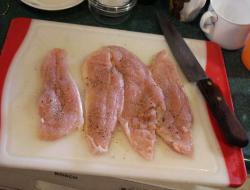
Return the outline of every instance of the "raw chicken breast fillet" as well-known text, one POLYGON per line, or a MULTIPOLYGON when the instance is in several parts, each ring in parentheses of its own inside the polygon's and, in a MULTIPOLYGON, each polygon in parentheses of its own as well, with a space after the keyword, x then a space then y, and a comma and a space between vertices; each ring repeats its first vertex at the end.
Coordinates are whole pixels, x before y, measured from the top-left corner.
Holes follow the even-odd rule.
POLYGON ((150 67, 153 77, 156 82, 162 90, 165 98, 166 111, 162 113, 162 117, 159 121, 159 126, 156 130, 157 134, 171 147, 176 151, 180 153, 189 155, 192 154, 193 148, 191 131, 192 123, 193 119, 188 99, 183 90, 182 85, 180 80, 175 66, 169 59, 166 51, 161 51, 156 55, 154 60, 150 67))
POLYGON ((41 68, 43 81, 43 90, 42 94, 40 98, 38 107, 41 120, 41 125, 39 129, 39 135, 41 139, 48 140, 54 140, 62 137, 68 134, 74 130, 74 129, 82 127, 83 123, 84 123, 82 105, 79 92, 76 84, 70 75, 66 65, 67 63, 67 56, 65 51, 61 49, 54 49, 48 53, 43 64, 41 68))
POLYGON ((82 69, 84 81, 86 92, 85 96, 86 108, 86 128, 85 128, 87 140, 93 153, 103 153, 108 151, 110 142, 117 123, 118 118, 122 112, 124 96, 124 84, 122 76, 115 67, 112 63, 112 57, 110 51, 106 47, 95 52, 88 57, 84 64, 82 69))
POLYGON ((109 46, 104 48, 111 52, 111 60, 113 64, 116 68, 121 74, 123 78, 124 82, 124 105, 122 113, 119 120, 133 148, 137 152, 143 157, 148 160, 153 159, 156 136, 155 132, 157 125, 159 115, 157 113, 165 112, 165 108, 164 97, 162 91, 153 79, 150 72, 146 66, 134 55, 130 52, 124 48, 116 46, 109 46))

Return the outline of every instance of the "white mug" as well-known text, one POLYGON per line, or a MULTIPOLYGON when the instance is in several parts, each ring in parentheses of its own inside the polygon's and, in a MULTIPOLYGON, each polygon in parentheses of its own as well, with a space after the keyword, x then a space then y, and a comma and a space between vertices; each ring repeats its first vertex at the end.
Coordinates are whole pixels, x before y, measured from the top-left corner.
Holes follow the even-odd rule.
POLYGON ((210 5, 208 11, 204 13, 200 21, 200 29, 204 32, 208 39, 217 43, 224 49, 233 50, 238 49, 244 46, 245 41, 250 31, 250 0, 211 0, 210 5))

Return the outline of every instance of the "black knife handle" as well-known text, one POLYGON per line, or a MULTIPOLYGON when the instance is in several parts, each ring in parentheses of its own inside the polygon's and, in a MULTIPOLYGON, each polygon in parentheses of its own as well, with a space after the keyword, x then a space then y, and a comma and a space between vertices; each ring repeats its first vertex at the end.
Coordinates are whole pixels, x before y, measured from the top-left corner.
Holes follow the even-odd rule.
POLYGON ((226 103, 218 86, 211 81, 213 80, 208 79, 204 79, 197 82, 197 85, 205 98, 208 105, 215 118, 216 119, 225 139, 229 144, 240 147, 243 147, 247 145, 249 141, 247 135, 246 131, 239 121, 236 117, 236 115, 231 111, 226 103))

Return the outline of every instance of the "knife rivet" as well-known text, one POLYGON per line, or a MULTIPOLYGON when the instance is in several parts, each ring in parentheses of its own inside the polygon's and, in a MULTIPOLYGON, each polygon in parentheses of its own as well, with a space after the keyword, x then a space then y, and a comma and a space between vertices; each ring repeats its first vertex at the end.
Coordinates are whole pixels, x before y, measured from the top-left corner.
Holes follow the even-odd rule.
POLYGON ((217 96, 217 100, 220 101, 222 101, 222 98, 219 96, 217 96))
POLYGON ((206 83, 210 86, 212 86, 212 82, 210 81, 209 81, 206 83))

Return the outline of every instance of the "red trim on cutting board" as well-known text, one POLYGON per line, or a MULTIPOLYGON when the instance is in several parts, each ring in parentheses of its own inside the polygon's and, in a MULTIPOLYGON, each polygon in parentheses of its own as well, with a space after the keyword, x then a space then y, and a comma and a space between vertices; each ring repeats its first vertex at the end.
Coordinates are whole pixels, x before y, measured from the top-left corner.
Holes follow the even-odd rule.
MULTIPOLYGON (((26 18, 17 18, 12 20, 7 34, 3 48, 1 53, 0 62, 0 107, 1 109, 2 93, 3 95, 4 82, 10 65, 15 55, 22 43, 29 29, 31 22, 32 19, 26 18)), ((0 117, 0 124, 1 122, 1 115, 0 117)))
MULTIPOLYGON (((209 110, 209 116, 215 133, 222 151, 227 169, 229 180, 230 186, 235 187, 242 185, 246 181, 247 175, 246 166, 245 166, 243 154, 240 148, 230 146, 230 145, 226 144, 223 136, 221 131, 220 131, 217 123, 209 110)), ((213 79, 213 80, 220 88, 227 103, 232 110, 234 110, 231 95, 225 67, 222 54, 221 49, 218 45, 212 42, 206 42, 207 50, 207 57, 206 72, 209 77, 213 79)))

